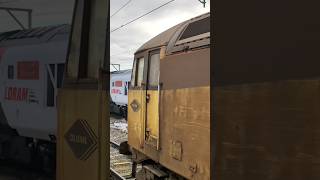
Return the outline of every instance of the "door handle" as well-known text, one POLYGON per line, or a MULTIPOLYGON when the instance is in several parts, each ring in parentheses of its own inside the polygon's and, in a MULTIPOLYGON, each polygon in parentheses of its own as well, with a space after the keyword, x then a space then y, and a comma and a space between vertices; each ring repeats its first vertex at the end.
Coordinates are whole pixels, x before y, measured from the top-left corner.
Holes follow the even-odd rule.
POLYGON ((146 97, 146 102, 149 103, 150 99, 150 94, 147 94, 146 97))
POLYGON ((148 142, 150 135, 150 129, 148 128, 146 128, 145 133, 145 140, 147 140, 148 142))

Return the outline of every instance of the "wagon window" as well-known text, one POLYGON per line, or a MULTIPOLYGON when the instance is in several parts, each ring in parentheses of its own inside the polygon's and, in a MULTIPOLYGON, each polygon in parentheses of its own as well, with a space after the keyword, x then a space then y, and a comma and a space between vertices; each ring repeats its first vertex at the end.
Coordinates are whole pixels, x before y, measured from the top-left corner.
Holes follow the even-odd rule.
POLYGON ((128 86, 126 84, 124 87, 124 95, 128 95, 128 86))
POLYGON ((62 86, 64 72, 65 66, 64 64, 58 64, 58 69, 56 70, 58 70, 57 74, 58 72, 57 77, 57 88, 61 88, 62 86))
POLYGON ((8 68, 8 79, 14 79, 14 66, 13 65, 9 65, 8 68))
POLYGON ((186 39, 191 37, 199 35, 210 32, 210 17, 208 17, 201 20, 190 23, 183 33, 179 39, 180 40, 186 39))
POLYGON ((158 86, 159 82, 159 74, 160 58, 160 54, 156 53, 158 54, 154 54, 150 56, 149 65, 148 83, 148 86, 153 87, 158 86))
POLYGON ((54 87, 55 70, 55 66, 54 64, 50 64, 49 67, 49 69, 47 69, 47 106, 49 107, 53 107, 55 104, 54 87), (51 72, 52 77, 51 79, 50 74, 51 72))

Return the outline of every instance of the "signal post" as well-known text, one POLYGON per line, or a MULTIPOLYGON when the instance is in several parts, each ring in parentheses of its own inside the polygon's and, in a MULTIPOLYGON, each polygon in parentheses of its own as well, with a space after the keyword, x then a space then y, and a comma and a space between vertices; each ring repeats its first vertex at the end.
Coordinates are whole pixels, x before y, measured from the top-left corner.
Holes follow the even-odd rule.
POLYGON ((73 179, 82 180, 106 180, 109 176, 109 140, 109 129, 108 125, 109 113, 108 107, 109 97, 107 92, 107 88, 109 80, 109 66, 107 60, 108 54, 106 51, 109 42, 107 29, 107 25, 109 10, 109 0, 77 0, 75 6, 72 30, 68 52, 63 88, 58 91, 58 127, 57 150, 57 180, 69 180, 73 179))

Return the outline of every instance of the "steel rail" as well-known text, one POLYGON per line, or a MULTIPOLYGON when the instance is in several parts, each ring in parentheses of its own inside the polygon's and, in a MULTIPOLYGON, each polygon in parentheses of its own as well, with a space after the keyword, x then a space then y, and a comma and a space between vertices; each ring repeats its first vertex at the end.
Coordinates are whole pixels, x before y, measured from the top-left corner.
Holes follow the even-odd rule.
POLYGON ((127 179, 123 177, 113 169, 111 167, 110 170, 110 175, 113 179, 111 180, 125 180, 127 179))
MULTIPOLYGON (((126 180, 126 178, 121 176, 121 175, 114 170, 115 169, 110 168, 110 175, 112 178, 112 180, 126 180)), ((120 148, 120 144, 117 143, 113 141, 110 141, 110 143, 112 146, 113 147, 117 149, 118 149, 120 148)))
POLYGON ((110 140, 110 143, 114 148, 119 149, 120 148, 120 144, 116 142, 110 140))

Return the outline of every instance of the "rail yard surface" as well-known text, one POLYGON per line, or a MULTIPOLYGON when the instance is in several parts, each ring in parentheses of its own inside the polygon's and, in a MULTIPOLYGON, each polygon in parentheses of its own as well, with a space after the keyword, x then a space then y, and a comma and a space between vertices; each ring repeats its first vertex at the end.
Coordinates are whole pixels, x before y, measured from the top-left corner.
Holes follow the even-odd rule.
POLYGON ((126 120, 122 118, 117 118, 113 116, 111 116, 110 121, 110 162, 111 174, 113 179, 133 179, 135 178, 131 178, 132 168, 132 161, 130 157, 130 156, 123 155, 119 153, 119 146, 121 142, 127 141, 128 137, 127 124, 126 120))

